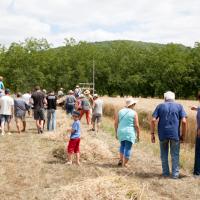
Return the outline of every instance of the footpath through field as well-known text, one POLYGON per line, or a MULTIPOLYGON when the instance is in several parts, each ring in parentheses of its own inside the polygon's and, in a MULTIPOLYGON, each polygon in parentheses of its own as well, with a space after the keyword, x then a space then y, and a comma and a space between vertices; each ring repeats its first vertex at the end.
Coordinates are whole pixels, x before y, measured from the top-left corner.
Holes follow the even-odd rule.
POLYGON ((65 163, 65 143, 62 136, 66 129, 71 124, 71 119, 67 117, 63 111, 57 110, 57 129, 56 133, 46 133, 42 135, 36 134, 35 125, 32 118, 28 118, 28 128, 26 133, 19 135, 15 133, 10 136, 0 137, 0 200, 62 200, 66 199, 79 200, 83 199, 87 200, 94 199, 173 199, 200 199, 200 179, 195 179, 188 172, 182 171, 182 176, 180 180, 164 179, 160 177, 161 169, 161 165, 159 157, 154 154, 152 148, 143 141, 133 146, 133 153, 129 168, 120 168, 116 166, 118 159, 118 143, 112 135, 106 130, 113 125, 109 119, 105 119, 103 123, 107 128, 97 134, 97 133, 87 131, 87 127, 83 119, 82 126, 81 153, 81 166, 72 165, 68 167, 65 163))

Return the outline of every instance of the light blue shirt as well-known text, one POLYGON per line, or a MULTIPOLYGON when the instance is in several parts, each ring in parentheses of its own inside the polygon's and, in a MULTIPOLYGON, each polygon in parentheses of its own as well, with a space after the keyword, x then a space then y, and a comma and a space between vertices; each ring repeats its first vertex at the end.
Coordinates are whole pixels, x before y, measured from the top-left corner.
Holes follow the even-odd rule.
POLYGON ((123 141, 129 141, 133 143, 134 145, 136 137, 135 127, 134 122, 135 124, 135 111, 129 108, 124 108, 120 110, 118 114, 118 127, 117 132, 118 138, 120 142, 123 141))
POLYGON ((70 139, 73 139, 80 138, 80 132, 81 134, 80 125, 80 121, 78 120, 76 121, 74 121, 72 125, 72 128, 75 132, 71 134, 70 139))

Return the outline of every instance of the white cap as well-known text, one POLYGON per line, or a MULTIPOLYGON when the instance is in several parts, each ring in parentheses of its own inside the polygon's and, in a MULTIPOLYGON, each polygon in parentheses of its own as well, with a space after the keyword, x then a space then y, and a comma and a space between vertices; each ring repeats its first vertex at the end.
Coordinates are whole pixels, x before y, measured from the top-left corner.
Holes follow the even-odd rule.
POLYGON ((175 93, 174 93, 170 91, 166 91, 168 92, 164 93, 164 98, 166 101, 169 100, 175 100, 175 93))
POLYGON ((126 100, 126 107, 128 107, 132 105, 137 103, 139 101, 137 99, 129 98, 127 99, 126 100))

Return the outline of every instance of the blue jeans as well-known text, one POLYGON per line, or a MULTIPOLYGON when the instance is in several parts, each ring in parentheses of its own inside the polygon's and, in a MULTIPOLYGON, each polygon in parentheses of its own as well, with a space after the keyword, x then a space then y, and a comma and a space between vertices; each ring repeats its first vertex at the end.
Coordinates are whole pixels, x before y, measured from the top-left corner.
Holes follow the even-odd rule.
POLYGON ((121 155, 122 153, 126 159, 130 159, 132 144, 132 142, 128 141, 124 140, 126 141, 121 141, 120 151, 121 155))
POLYGON ((47 112, 47 130, 49 131, 57 129, 56 128, 56 110, 54 109, 48 109, 47 112))
POLYGON ((197 136, 196 138, 195 151, 195 158, 194 169, 194 173, 193 171, 194 175, 200 175, 200 137, 197 136))
POLYGON ((169 146, 170 144, 170 151, 172 162, 172 177, 175 178, 179 177, 179 158, 180 146, 180 142, 175 140, 165 139, 167 140, 160 141, 160 149, 162 165, 162 172, 163 176, 169 176, 170 174, 168 160, 169 146))

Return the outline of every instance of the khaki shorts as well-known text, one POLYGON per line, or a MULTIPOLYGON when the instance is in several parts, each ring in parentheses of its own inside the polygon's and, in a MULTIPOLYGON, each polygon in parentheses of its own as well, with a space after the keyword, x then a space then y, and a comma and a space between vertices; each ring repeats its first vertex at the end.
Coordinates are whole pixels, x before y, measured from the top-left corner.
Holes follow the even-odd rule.
POLYGON ((93 114, 92 117, 92 122, 98 121, 96 122, 99 123, 101 122, 102 115, 100 114, 93 114))
POLYGON ((25 116, 15 116, 15 121, 18 122, 20 121, 25 122, 25 116))

